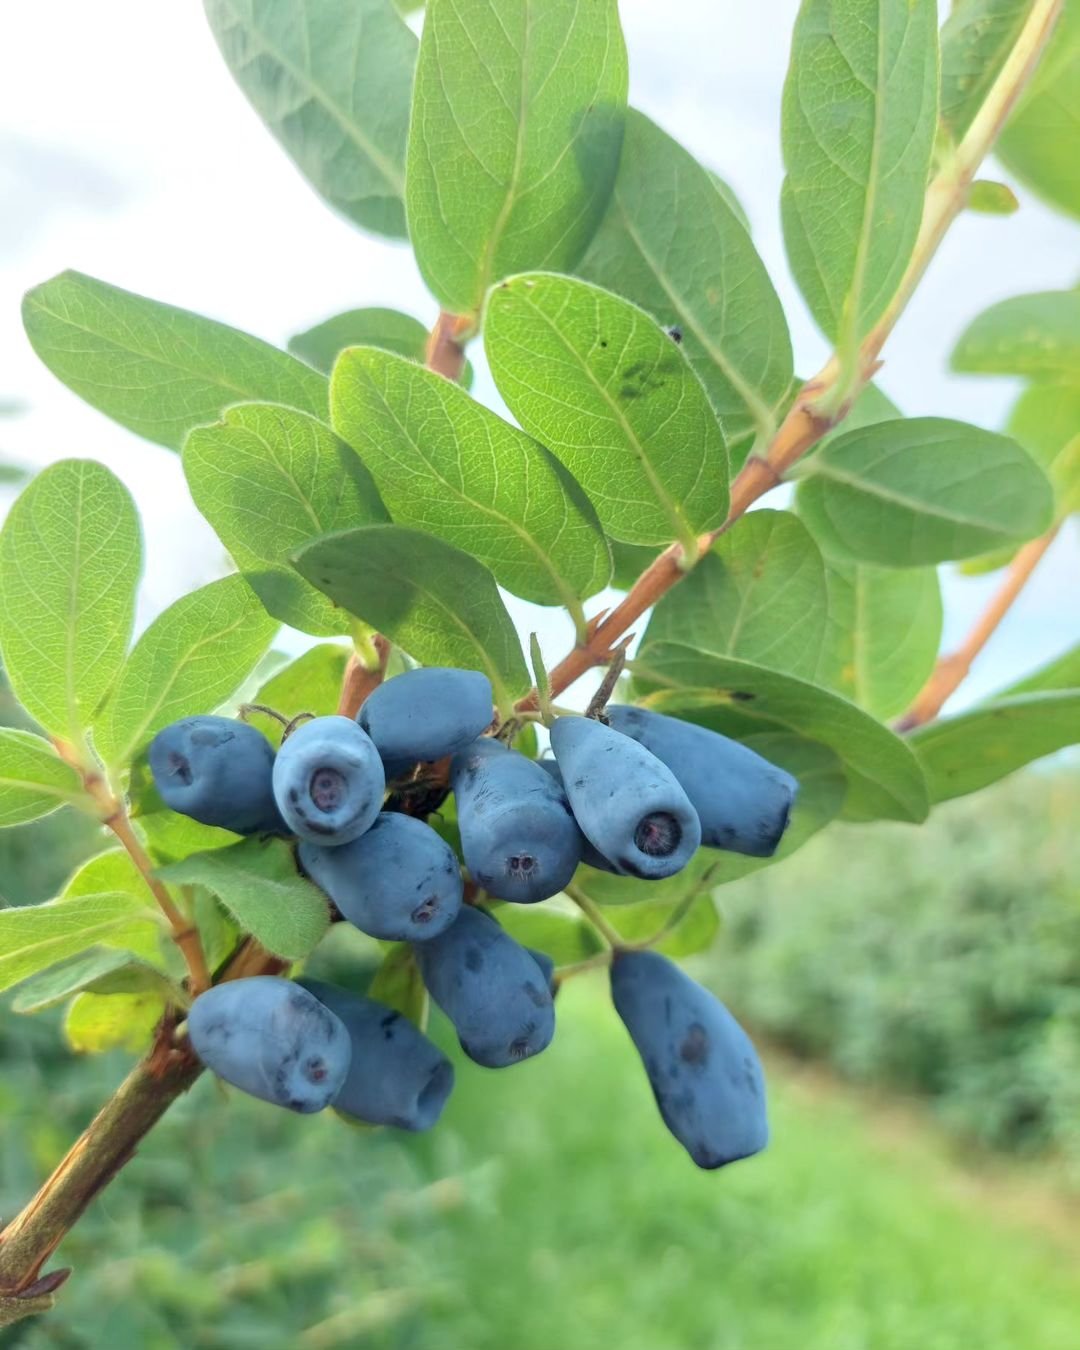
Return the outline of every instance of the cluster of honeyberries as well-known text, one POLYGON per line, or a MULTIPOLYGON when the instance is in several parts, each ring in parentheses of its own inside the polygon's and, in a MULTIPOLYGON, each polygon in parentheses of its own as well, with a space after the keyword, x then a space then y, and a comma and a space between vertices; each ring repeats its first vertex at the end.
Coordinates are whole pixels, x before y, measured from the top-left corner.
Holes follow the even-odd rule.
MULTIPOLYGON (((424 784, 447 780, 455 802, 462 857, 477 896, 529 905, 565 889, 581 863, 619 875, 657 881, 681 870, 700 846, 769 857, 783 834, 797 787, 795 779, 745 746, 705 728, 634 706, 610 706, 600 717, 560 716, 549 729, 553 759, 532 760, 497 738, 490 681, 480 672, 424 667, 397 676, 372 691, 357 717, 317 716, 290 729, 277 753, 260 731, 245 722, 207 715, 175 723, 158 734, 148 752, 155 783, 166 805, 203 823, 245 834, 280 834, 296 838, 298 865, 348 921, 373 938, 410 942, 427 991, 453 1024, 465 1055, 484 1067, 503 1068, 544 1050, 554 1035, 555 970, 550 956, 521 946, 484 908, 464 901, 463 865, 448 841, 416 813, 438 804, 424 784)), ((219 984, 196 998, 187 1021, 193 1051, 218 1075, 253 1095, 303 1113, 332 1107, 359 1120, 419 1131, 435 1123, 453 1086, 453 1067, 436 1045, 399 1012, 348 990, 313 981, 261 976, 219 984)), ((613 1002, 638 1049, 665 1123, 701 1167, 713 1168, 759 1150, 767 1139, 763 1080, 757 1056, 741 1027, 718 1000, 665 957, 651 950, 616 950, 610 970, 613 1002)))

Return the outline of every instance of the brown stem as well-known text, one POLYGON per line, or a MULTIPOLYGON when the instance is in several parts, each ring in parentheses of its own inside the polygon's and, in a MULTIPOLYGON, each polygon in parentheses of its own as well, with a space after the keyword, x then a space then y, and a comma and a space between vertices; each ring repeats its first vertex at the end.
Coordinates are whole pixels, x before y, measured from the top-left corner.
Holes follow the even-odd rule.
POLYGON ((42 1267, 94 1198, 133 1156, 139 1143, 178 1096, 189 1088, 203 1070, 201 1065, 187 1049, 172 1045, 172 1023, 163 1021, 152 1052, 136 1066, 22 1212, 0 1232, 0 1296, 13 1297, 31 1289, 39 1279, 42 1267))
POLYGON ((374 634, 371 640, 378 657, 377 664, 373 667, 355 650, 348 658, 337 710, 339 715, 355 718, 365 700, 384 678, 391 647, 390 642, 380 634, 374 634))
POLYGON ((57 740, 54 744, 60 756, 80 773, 86 791, 97 805, 102 822, 114 835, 130 856, 169 923, 173 939, 183 955, 188 968, 190 993, 194 996, 208 988, 211 982, 197 928, 175 903, 167 888, 154 874, 153 865, 132 828, 124 803, 114 795, 98 770, 87 768, 86 763, 68 744, 57 740))
POLYGON ((429 337, 426 352, 426 364, 428 368, 454 382, 459 381, 464 370, 466 357, 461 341, 462 336, 473 326, 473 320, 467 316, 456 316, 442 310, 429 337))
POLYGON ((115 812, 104 822, 128 853, 169 922, 173 939, 183 955, 189 972, 189 990, 193 997, 210 987, 211 981, 199 932, 193 921, 180 910, 164 885, 154 874, 152 863, 134 832, 124 806, 118 803, 115 812))
MULTIPOLYGON (((920 231, 910 263, 885 314, 861 342, 851 370, 845 372, 835 354, 814 378, 803 386, 764 455, 752 454, 732 483, 728 516, 721 528, 700 536, 697 557, 703 556, 721 534, 732 526, 757 500, 780 483, 792 466, 847 414, 855 398, 880 368, 880 353, 955 217, 964 208, 970 184, 1038 63, 1062 9, 1063 0, 1035 0, 1014 48, 963 140, 928 187, 920 231)), ((674 543, 642 573, 625 597, 609 614, 590 623, 586 642, 575 647, 551 672, 552 698, 556 698, 591 668, 608 662, 614 645, 658 600, 687 574, 683 546, 674 543)), ((521 711, 535 710, 538 703, 533 689, 515 705, 521 711)))
POLYGON ((906 732, 926 724, 938 716, 943 706, 968 675, 972 665, 1009 611, 1053 542, 1060 528, 1058 523, 1044 535, 1024 545, 1012 561, 1001 584, 959 647, 939 660, 933 673, 909 710, 897 724, 897 731, 906 732))

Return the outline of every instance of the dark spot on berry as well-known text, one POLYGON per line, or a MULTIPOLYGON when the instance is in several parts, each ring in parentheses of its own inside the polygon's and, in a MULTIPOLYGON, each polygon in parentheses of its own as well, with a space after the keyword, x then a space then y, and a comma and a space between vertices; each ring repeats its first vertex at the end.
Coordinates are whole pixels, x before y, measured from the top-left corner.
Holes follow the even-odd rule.
POLYGON ((532 855, 527 853, 523 853, 508 856, 507 861, 508 872, 511 878, 525 878, 531 875, 537 866, 536 858, 532 855))
POLYGON ((690 1027, 679 1048, 679 1056, 684 1063, 695 1066, 702 1066, 707 1062, 709 1047, 708 1035, 704 1027, 698 1023, 693 1023, 690 1027))
POLYGON ((484 963, 483 955, 478 946, 471 946, 466 949, 464 960, 465 968, 474 973, 479 971, 482 967, 484 963))
POLYGON ((328 1070, 325 1061, 320 1057, 312 1057, 305 1065, 305 1074, 309 1081, 313 1083, 321 1083, 327 1078, 328 1070))
POLYGON ((347 780, 338 770, 328 767, 321 767, 313 773, 309 786, 309 794, 317 809, 324 813, 330 813, 338 809, 347 797, 347 780))
POLYGON ((168 759, 169 775, 176 778, 185 786, 190 786, 194 778, 190 763, 187 757, 177 752, 170 752, 168 759))
POLYGON ((427 924, 437 914, 439 907, 438 896, 429 896, 412 910, 411 919, 414 923, 422 925, 427 924))
POLYGON ((650 857, 668 857, 675 852, 679 845, 682 835, 681 827, 674 816, 666 812, 655 812, 644 817, 639 821, 634 834, 634 843, 640 851, 650 857))

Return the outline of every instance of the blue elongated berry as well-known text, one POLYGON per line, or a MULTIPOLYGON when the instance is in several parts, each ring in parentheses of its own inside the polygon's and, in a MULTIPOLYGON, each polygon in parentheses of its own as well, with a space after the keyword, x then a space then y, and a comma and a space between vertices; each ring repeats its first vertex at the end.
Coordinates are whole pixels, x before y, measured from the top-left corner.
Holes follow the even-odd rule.
POLYGON ((388 768, 399 770, 402 766, 441 759, 457 752, 483 733, 493 721, 493 693, 489 678, 481 672, 448 668, 429 667, 408 671, 381 684, 370 694, 360 709, 358 723, 370 736, 388 768))
POLYGON ((301 983, 344 1024, 352 1043, 352 1058, 348 1075, 332 1104, 337 1111, 361 1121, 413 1131, 423 1131, 436 1124, 454 1085, 454 1067, 433 1042, 400 1012, 337 986, 306 979, 301 983))
POLYGON ((581 836, 561 787, 539 764, 487 737, 473 742, 452 760, 451 783, 455 796, 464 860, 475 882, 492 896, 513 902, 530 903, 556 895, 571 879, 581 857, 581 836))
POLYGON ((274 765, 273 788, 279 810, 289 828, 302 839, 327 845, 340 846, 357 838, 373 824, 380 811, 385 790, 385 777, 382 762, 371 739, 352 719, 335 715, 316 718, 300 725, 281 746, 274 765))
POLYGON ((204 824, 228 829, 241 834, 282 831, 283 825, 274 799, 272 781, 275 756, 272 746, 257 728, 242 722, 215 716, 197 716, 173 723, 158 733, 150 744, 148 759, 155 784, 166 806, 204 824))
POLYGON ((347 920, 372 937, 388 940, 426 941, 446 929, 457 916, 462 903, 463 885, 459 863, 452 849, 430 826, 419 820, 399 813, 381 812, 370 829, 353 841, 335 848, 303 841, 298 853, 306 874, 330 897, 347 920))
POLYGON ((199 1059, 220 1077, 250 1095, 302 1114, 323 1110, 343 1087, 350 1065, 352 1050, 348 1032, 340 1019, 306 990, 293 981, 269 976, 259 976, 216 985, 195 999, 188 1017, 189 1042, 199 1059))
POLYGON ((761 1151, 769 1141, 764 1080, 759 1059, 747 1035, 721 1002, 664 956, 652 951, 619 953, 610 968, 613 1002, 641 1057, 664 1122, 699 1167, 711 1170, 761 1151))
MULTIPOLYGON (((618 869, 596 849, 588 838, 582 833, 581 838, 581 861, 588 866, 614 874, 618 874, 618 869)), ((546 758, 535 761, 553 777, 564 791, 562 775, 556 760, 552 758, 546 758)))
POLYGON ((685 866, 701 842, 701 828, 696 812, 671 771, 638 742, 593 719, 571 716, 558 718, 551 729, 551 742, 562 776, 566 794, 582 832, 619 873, 652 880, 670 876, 685 866))
POLYGON ((453 1024, 464 1052, 478 1064, 492 1068, 506 1067, 544 1050, 554 1035, 554 1008, 550 989, 534 957, 506 933, 494 919, 476 908, 464 907, 453 925, 443 934, 414 948, 424 982, 431 996, 453 1024))
POLYGON ((637 707, 611 705, 606 711, 611 726, 643 745, 670 768, 691 801, 700 818, 703 845, 760 857, 773 855, 786 828, 798 787, 797 779, 747 747, 716 732, 676 718, 637 707))

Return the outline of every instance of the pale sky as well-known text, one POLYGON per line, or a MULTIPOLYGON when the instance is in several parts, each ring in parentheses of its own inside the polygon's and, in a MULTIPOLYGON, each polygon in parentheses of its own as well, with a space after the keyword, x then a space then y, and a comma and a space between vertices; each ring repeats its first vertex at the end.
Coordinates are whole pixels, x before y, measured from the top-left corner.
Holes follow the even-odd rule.
MULTIPOLYGON (((81 403, 40 365, 22 334, 18 306, 24 290, 70 266, 129 289, 221 319, 283 346, 289 335, 340 310, 361 305, 394 305, 430 323, 435 313, 406 247, 361 234, 325 207, 263 127, 227 73, 197 3, 147 4, 145 0, 40 0, 8 13, 0 67, 0 401, 14 399, 29 406, 24 416, 0 421, 0 457, 36 467, 69 455, 106 462, 132 489, 143 515, 147 558, 140 609, 141 624, 177 596, 223 571, 221 548, 190 502, 177 456, 140 440, 81 403)), ((779 99, 797 0, 676 0, 622 0, 621 11, 631 56, 631 100, 731 183, 747 208, 757 243, 786 306, 800 373, 816 371, 827 352, 787 272, 779 226, 779 99)), ((907 413, 958 417, 998 429, 1014 392, 1009 382, 953 376, 945 368, 952 342, 970 318, 999 297, 1074 284, 1080 271, 1080 226, 1050 212, 1021 192, 1022 210, 1011 218, 962 216, 887 348, 881 384, 907 413)), ((1069 646, 1080 631, 1080 544, 1073 524, 1057 544, 954 707, 1069 646)), ((948 640, 961 635, 996 583, 947 578, 948 640)), ((569 632, 558 618, 511 600, 521 631, 537 626, 546 654, 556 660, 569 632)), ((482 370, 476 392, 494 403, 491 383, 482 370)), ((0 511, 12 495, 0 488, 0 511)))

